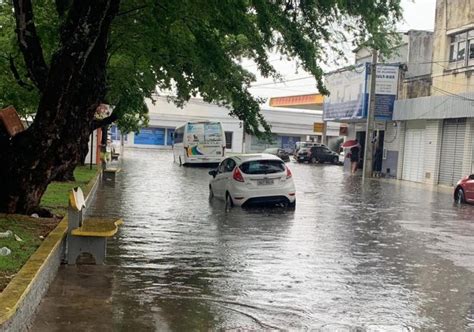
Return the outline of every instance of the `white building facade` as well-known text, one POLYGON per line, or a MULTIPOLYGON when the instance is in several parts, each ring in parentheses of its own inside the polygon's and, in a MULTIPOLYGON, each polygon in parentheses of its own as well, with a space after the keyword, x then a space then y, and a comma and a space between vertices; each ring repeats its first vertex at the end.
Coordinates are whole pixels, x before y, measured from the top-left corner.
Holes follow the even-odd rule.
MULTIPOLYGON (((390 58, 386 59, 379 57, 377 69, 376 96, 385 95, 381 101, 382 108, 389 104, 386 100, 387 93, 397 100, 425 96, 430 94, 431 62, 433 33, 428 31, 411 30, 405 33, 400 33, 400 44, 394 49, 390 58), (398 67, 397 80, 387 81, 384 68, 393 68, 398 67)), ((395 121, 395 109, 398 101, 390 101, 393 112, 384 117, 377 117, 379 105, 377 100, 376 105, 375 137, 370 140, 374 142, 373 152, 378 148, 383 150, 380 171, 386 177, 400 178, 402 169, 400 165, 403 161, 401 157, 403 146, 405 140, 403 128, 399 122, 395 121)), ((341 105, 345 107, 344 101, 356 99, 353 96, 359 96, 358 103, 367 108, 369 95, 367 92, 365 103, 356 90, 363 90, 362 80, 359 76, 363 74, 361 65, 370 63, 372 59, 371 51, 365 48, 355 49, 356 63, 356 70, 342 71, 335 74, 347 78, 336 84, 335 92, 341 98, 341 105)), ((347 123, 348 129, 348 139, 358 139, 364 148, 366 137, 366 116, 351 116, 339 121, 347 123)), ((370 83, 370 74, 365 83, 366 91, 370 83)), ((348 159, 344 168, 349 169, 348 159)))
POLYGON ((452 186, 463 176, 474 173, 474 80, 472 76, 474 70, 474 4, 471 0, 437 0, 436 15, 430 78, 430 95, 417 98, 400 100, 396 102, 393 119, 398 121, 402 139, 400 146, 401 161, 399 165, 399 179, 432 184, 452 186))
MULTIPOLYGON (((317 141, 320 137, 313 130, 313 123, 322 121, 322 111, 318 111, 303 109, 284 109, 276 107, 263 107, 262 112, 266 120, 270 125, 274 136, 272 142, 261 141, 252 135, 244 134, 244 122, 229 115, 229 109, 213 104, 206 103, 200 99, 194 98, 185 104, 183 108, 179 108, 165 97, 157 97, 154 103, 148 102, 150 120, 148 127, 143 129, 137 134, 131 133, 123 137, 124 146, 143 148, 168 149, 172 148, 174 128, 188 121, 197 120, 220 121, 226 133, 227 152, 235 153, 260 152, 269 147, 293 148, 295 142, 313 139, 317 141)), ((120 133, 116 127, 111 127, 112 139, 118 142, 121 138, 120 133)), ((328 133, 334 132, 334 136, 339 136, 339 127, 328 133)))

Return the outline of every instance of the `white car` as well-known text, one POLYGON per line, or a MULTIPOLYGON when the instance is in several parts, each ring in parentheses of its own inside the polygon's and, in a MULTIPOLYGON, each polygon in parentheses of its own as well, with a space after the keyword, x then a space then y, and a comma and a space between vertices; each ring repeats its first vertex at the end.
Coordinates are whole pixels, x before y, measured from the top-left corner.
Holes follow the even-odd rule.
POLYGON ((209 175, 213 176, 209 184, 210 198, 216 197, 225 200, 226 204, 226 210, 235 205, 242 206, 265 203, 273 204, 282 204, 291 208, 295 207, 296 203, 295 187, 290 169, 279 157, 269 154, 248 154, 228 157, 221 162, 217 169, 209 171, 209 175))

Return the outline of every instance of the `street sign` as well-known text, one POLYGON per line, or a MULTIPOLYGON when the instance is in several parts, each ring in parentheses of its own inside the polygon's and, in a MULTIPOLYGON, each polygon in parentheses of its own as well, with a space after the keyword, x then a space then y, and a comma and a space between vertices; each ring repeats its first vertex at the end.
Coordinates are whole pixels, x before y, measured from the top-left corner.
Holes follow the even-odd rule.
POLYGON ((315 122, 313 126, 313 130, 314 132, 323 133, 325 128, 324 125, 324 123, 321 123, 315 122))

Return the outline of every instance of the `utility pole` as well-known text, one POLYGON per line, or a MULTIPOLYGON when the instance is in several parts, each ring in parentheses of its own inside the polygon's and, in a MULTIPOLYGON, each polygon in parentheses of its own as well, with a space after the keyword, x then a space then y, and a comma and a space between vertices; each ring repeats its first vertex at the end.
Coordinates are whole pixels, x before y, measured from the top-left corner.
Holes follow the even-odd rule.
POLYGON ((375 92, 376 88, 376 73, 377 59, 378 55, 377 50, 374 49, 372 55, 371 74, 370 97, 370 102, 368 110, 366 126, 366 134, 364 155, 363 166, 363 179, 372 177, 373 165, 373 147, 372 138, 374 130, 375 114, 375 106, 376 96, 375 92))
POLYGON ((328 145, 327 142, 327 121, 325 121, 323 122, 322 139, 322 143, 326 145, 328 145))

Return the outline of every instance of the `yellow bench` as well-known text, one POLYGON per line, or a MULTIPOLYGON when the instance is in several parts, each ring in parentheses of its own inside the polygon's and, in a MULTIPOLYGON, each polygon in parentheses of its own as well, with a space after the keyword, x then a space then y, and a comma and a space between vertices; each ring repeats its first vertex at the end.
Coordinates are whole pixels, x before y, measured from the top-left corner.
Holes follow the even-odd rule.
POLYGON ((105 181, 110 181, 115 182, 116 175, 119 171, 120 173, 120 168, 104 168, 102 172, 104 182, 105 181))
POLYGON ((118 226, 123 224, 123 219, 107 218, 103 218, 93 217, 87 219, 83 221, 82 226, 72 230, 71 234, 75 236, 80 236, 103 237, 111 237, 115 235, 118 230, 118 226))
POLYGON ((68 264, 75 264, 78 257, 83 253, 89 253, 94 257, 96 264, 103 264, 105 260, 107 237, 112 237, 117 233, 119 225, 123 224, 123 219, 94 217, 83 219, 84 208, 86 207, 83 194, 81 188, 75 188, 70 193, 69 197, 68 220, 68 229, 66 255, 68 264))

